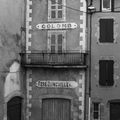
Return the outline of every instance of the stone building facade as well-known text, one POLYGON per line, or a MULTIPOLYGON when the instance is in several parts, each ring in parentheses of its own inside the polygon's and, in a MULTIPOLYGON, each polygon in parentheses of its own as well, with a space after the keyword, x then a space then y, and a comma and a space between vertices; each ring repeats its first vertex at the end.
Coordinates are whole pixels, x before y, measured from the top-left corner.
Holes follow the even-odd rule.
POLYGON ((86 35, 86 1, 82 0, 72 1, 74 0, 27 0, 26 7, 26 50, 21 54, 22 58, 22 65, 25 69, 26 75, 25 81, 26 79, 26 120, 37 120, 41 119, 45 120, 48 119, 53 120, 57 119, 62 120, 70 120, 68 119, 77 120, 83 120, 87 118, 87 114, 85 114, 88 110, 85 106, 87 102, 86 95, 86 91, 87 91, 86 87, 87 81, 86 72, 87 66, 86 59, 87 49, 86 44, 87 46, 86 35))
POLYGON ((118 0, 89 0, 88 5, 88 35, 89 47, 91 55, 91 65, 90 69, 91 75, 91 81, 90 86, 91 97, 90 102, 91 100, 91 106, 90 119, 93 120, 112 120, 116 119, 116 120, 120 119, 120 93, 119 95, 120 87, 120 71, 120 54, 119 56, 120 46, 119 47, 120 39, 119 41, 120 35, 119 33, 120 29, 120 1, 118 0))

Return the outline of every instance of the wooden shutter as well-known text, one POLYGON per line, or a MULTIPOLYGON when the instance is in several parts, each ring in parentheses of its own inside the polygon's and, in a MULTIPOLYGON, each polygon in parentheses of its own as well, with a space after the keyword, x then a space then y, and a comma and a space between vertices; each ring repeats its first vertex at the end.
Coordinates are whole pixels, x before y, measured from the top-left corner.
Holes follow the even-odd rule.
POLYGON ((60 99, 54 98, 56 99, 51 98, 49 99, 43 99, 42 106, 42 117, 43 119, 41 120, 70 120, 70 101, 67 99, 60 99))
POLYGON ((108 86, 106 85, 111 86, 114 84, 114 61, 112 60, 100 60, 99 63, 100 67, 99 65, 99 84, 103 86, 108 86))
POLYGON ((100 120, 104 120, 104 104, 102 103, 100 103, 100 120))
POLYGON ((100 19, 100 42, 105 42, 106 38, 106 20, 104 19, 100 19))
POLYGON ((107 83, 110 87, 111 86, 114 84, 114 66, 113 68, 114 64, 114 61, 113 60, 109 60, 107 64, 107 81, 108 79, 107 83))
POLYGON ((100 60, 99 63, 99 84, 104 86, 105 84, 106 86, 106 78, 107 80, 106 73, 107 75, 106 71, 107 73, 106 68, 106 61, 100 60))
POLYGON ((113 19, 100 19, 100 42, 104 43, 108 43, 106 42, 111 43, 113 42, 113 19))
POLYGON ((107 19, 106 22, 106 42, 108 42, 112 43, 113 41, 113 19, 107 19))
POLYGON ((111 11, 114 12, 114 0, 111 0, 111 11))

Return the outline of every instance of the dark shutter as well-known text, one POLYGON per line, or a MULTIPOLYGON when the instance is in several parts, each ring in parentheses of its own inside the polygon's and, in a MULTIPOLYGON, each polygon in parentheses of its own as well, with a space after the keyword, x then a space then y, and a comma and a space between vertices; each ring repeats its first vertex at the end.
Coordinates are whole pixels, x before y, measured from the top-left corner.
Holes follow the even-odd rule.
POLYGON ((107 81, 108 79, 107 83, 110 87, 111 86, 114 84, 114 79, 113 81, 114 77, 114 71, 113 67, 114 65, 114 61, 110 60, 109 62, 108 60, 107 69, 108 72, 107 75, 108 73, 107 78, 108 76, 107 81))
POLYGON ((113 19, 107 19, 106 22, 106 42, 108 42, 112 43, 113 41, 113 19))
POLYGON ((99 84, 103 86, 112 86, 114 83, 114 61, 112 60, 100 60, 99 63, 99 84))
POLYGON ((106 74, 107 70, 106 72, 106 61, 100 60, 99 63, 99 84, 103 86, 107 85, 106 84, 106 78, 107 80, 106 76, 107 72, 106 74))
POLYGON ((114 0, 111 0, 111 11, 114 12, 114 0))
POLYGON ((100 19, 100 42, 104 43, 108 43, 106 42, 111 43, 113 42, 113 19, 100 19))

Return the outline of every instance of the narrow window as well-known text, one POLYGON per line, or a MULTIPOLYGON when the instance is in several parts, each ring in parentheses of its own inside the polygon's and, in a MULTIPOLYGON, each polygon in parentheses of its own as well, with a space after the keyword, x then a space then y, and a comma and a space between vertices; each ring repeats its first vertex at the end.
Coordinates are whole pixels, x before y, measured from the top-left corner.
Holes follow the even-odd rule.
POLYGON ((114 84, 114 80, 113 75, 114 77, 114 61, 112 60, 100 60, 99 63, 99 84, 102 86, 112 86, 114 84))
POLYGON ((101 10, 103 11, 107 11, 105 12, 109 11, 113 11, 114 9, 113 10, 114 6, 114 0, 101 0, 101 10))
POLYGON ((98 102, 94 103, 93 104, 93 108, 94 106, 93 111, 93 119, 96 120, 100 120, 100 103, 96 103, 98 102))
POLYGON ((62 32, 58 31, 60 32, 56 31, 58 32, 53 31, 55 32, 50 31, 49 33, 48 31, 48 35, 50 39, 47 40, 49 40, 48 44, 49 42, 48 47, 49 48, 51 53, 62 53, 63 51, 64 49, 65 51, 65 32, 62 32))
POLYGON ((65 0, 48 0, 48 20, 51 21, 58 21, 65 20, 65 6, 64 8, 65 4, 65 0))
POLYGON ((114 36, 113 27, 113 19, 100 19, 100 37, 99 41, 102 43, 113 43, 114 41, 113 34, 114 36))

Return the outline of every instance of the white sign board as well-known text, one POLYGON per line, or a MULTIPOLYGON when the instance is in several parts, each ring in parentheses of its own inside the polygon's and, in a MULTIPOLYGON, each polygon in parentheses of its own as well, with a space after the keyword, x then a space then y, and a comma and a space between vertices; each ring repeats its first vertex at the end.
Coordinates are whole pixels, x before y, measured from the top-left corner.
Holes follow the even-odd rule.
POLYGON ((77 28, 77 24, 75 23, 44 23, 36 25, 36 29, 37 28, 41 30, 50 30, 63 29, 73 29, 77 28))
POLYGON ((36 86, 39 87, 53 88, 76 88, 78 85, 78 83, 74 81, 40 81, 40 80, 36 82, 36 86))

